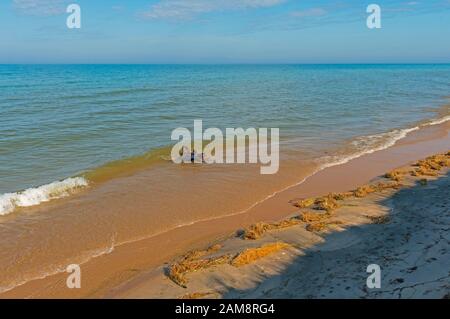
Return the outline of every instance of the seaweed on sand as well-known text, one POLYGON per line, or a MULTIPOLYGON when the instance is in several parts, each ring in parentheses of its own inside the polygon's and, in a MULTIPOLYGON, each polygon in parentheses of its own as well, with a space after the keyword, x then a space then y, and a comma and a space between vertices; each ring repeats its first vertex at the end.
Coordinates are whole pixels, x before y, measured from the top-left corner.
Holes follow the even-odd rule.
POLYGON ((185 288, 187 283, 186 274, 217 265, 228 263, 231 259, 231 255, 222 255, 217 257, 213 257, 201 259, 199 259, 207 254, 213 253, 217 251, 221 248, 221 245, 214 245, 205 250, 198 250, 192 251, 188 253, 178 262, 171 265, 168 270, 168 276, 172 281, 181 286, 185 288))
POLYGON ((243 230, 242 234, 242 238, 248 240, 255 240, 259 238, 266 232, 270 230, 280 229, 298 225, 300 221, 297 216, 292 218, 286 219, 279 222, 273 223, 257 222, 259 223, 254 224, 243 230))
POLYGON ((269 243, 257 248, 249 248, 236 255, 231 262, 231 266, 232 265, 237 267, 249 264, 257 260, 274 253, 292 246, 288 244, 283 242, 278 242, 274 243, 269 243))

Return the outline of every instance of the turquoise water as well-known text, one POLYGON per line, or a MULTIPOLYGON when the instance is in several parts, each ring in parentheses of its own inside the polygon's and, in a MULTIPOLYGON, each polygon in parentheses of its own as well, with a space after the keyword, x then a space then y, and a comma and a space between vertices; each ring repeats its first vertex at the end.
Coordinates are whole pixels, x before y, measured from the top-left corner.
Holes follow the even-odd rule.
POLYGON ((38 186, 79 174, 112 161, 137 155, 172 144, 170 136, 173 129, 179 127, 192 127, 194 119, 202 119, 205 127, 279 127, 282 142, 281 151, 298 150, 313 158, 342 147, 359 137, 388 132, 393 129, 410 127, 419 121, 441 117, 437 112, 450 94, 450 65, 213 65, 209 66, 179 65, 0 65, 0 194, 38 186))

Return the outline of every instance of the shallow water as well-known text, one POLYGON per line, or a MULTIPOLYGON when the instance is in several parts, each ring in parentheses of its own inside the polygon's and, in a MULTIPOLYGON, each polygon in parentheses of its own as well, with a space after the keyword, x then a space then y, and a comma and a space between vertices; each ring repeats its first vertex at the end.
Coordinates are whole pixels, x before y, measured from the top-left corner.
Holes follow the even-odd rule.
POLYGON ((79 65, 75 66, 57 65, 1 65, 0 73, 0 194, 38 186, 86 172, 109 162, 141 155, 172 144, 170 137, 171 131, 178 127, 192 128, 194 119, 203 119, 204 127, 280 127, 283 153, 291 149, 303 151, 305 156, 314 157, 333 146, 337 148, 354 137, 385 132, 395 128, 404 128, 417 121, 435 116, 433 109, 443 104, 443 97, 449 95, 450 65, 282 65, 253 66, 239 65, 222 66, 156 65, 79 65))

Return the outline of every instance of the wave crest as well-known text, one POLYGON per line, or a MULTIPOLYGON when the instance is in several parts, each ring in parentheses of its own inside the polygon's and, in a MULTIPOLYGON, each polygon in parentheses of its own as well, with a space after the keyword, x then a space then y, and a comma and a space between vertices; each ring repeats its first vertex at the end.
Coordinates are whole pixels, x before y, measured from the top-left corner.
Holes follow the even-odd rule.
POLYGON ((30 188, 19 192, 12 193, 8 193, 0 195, 0 215, 6 215, 13 212, 17 207, 26 207, 38 205, 41 203, 49 201, 53 199, 61 198, 69 195, 79 188, 85 187, 88 185, 88 181, 82 177, 73 177, 60 181, 54 182, 34 188, 30 188))
POLYGON ((392 147, 400 140, 406 137, 411 132, 418 130, 423 127, 442 124, 450 120, 450 115, 447 115, 440 118, 432 119, 411 128, 399 129, 395 129, 388 132, 377 134, 358 137, 350 143, 352 151, 342 154, 322 157, 317 161, 320 165, 321 169, 343 164, 367 154, 369 154, 392 147))

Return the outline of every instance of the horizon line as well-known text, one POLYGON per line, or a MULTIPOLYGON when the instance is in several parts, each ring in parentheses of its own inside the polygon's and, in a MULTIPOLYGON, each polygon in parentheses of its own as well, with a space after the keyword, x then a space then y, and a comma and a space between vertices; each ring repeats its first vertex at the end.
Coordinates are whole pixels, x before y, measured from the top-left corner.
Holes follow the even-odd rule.
POLYGON ((151 63, 117 63, 113 62, 109 63, 41 63, 26 62, 20 63, 8 63, 0 62, 0 65, 162 65, 196 65, 200 66, 225 65, 450 65, 450 61, 448 62, 310 62, 254 62, 256 63, 248 62, 229 62, 206 63, 188 63, 190 62, 182 63, 177 62, 165 63, 159 63, 155 62, 151 63))

